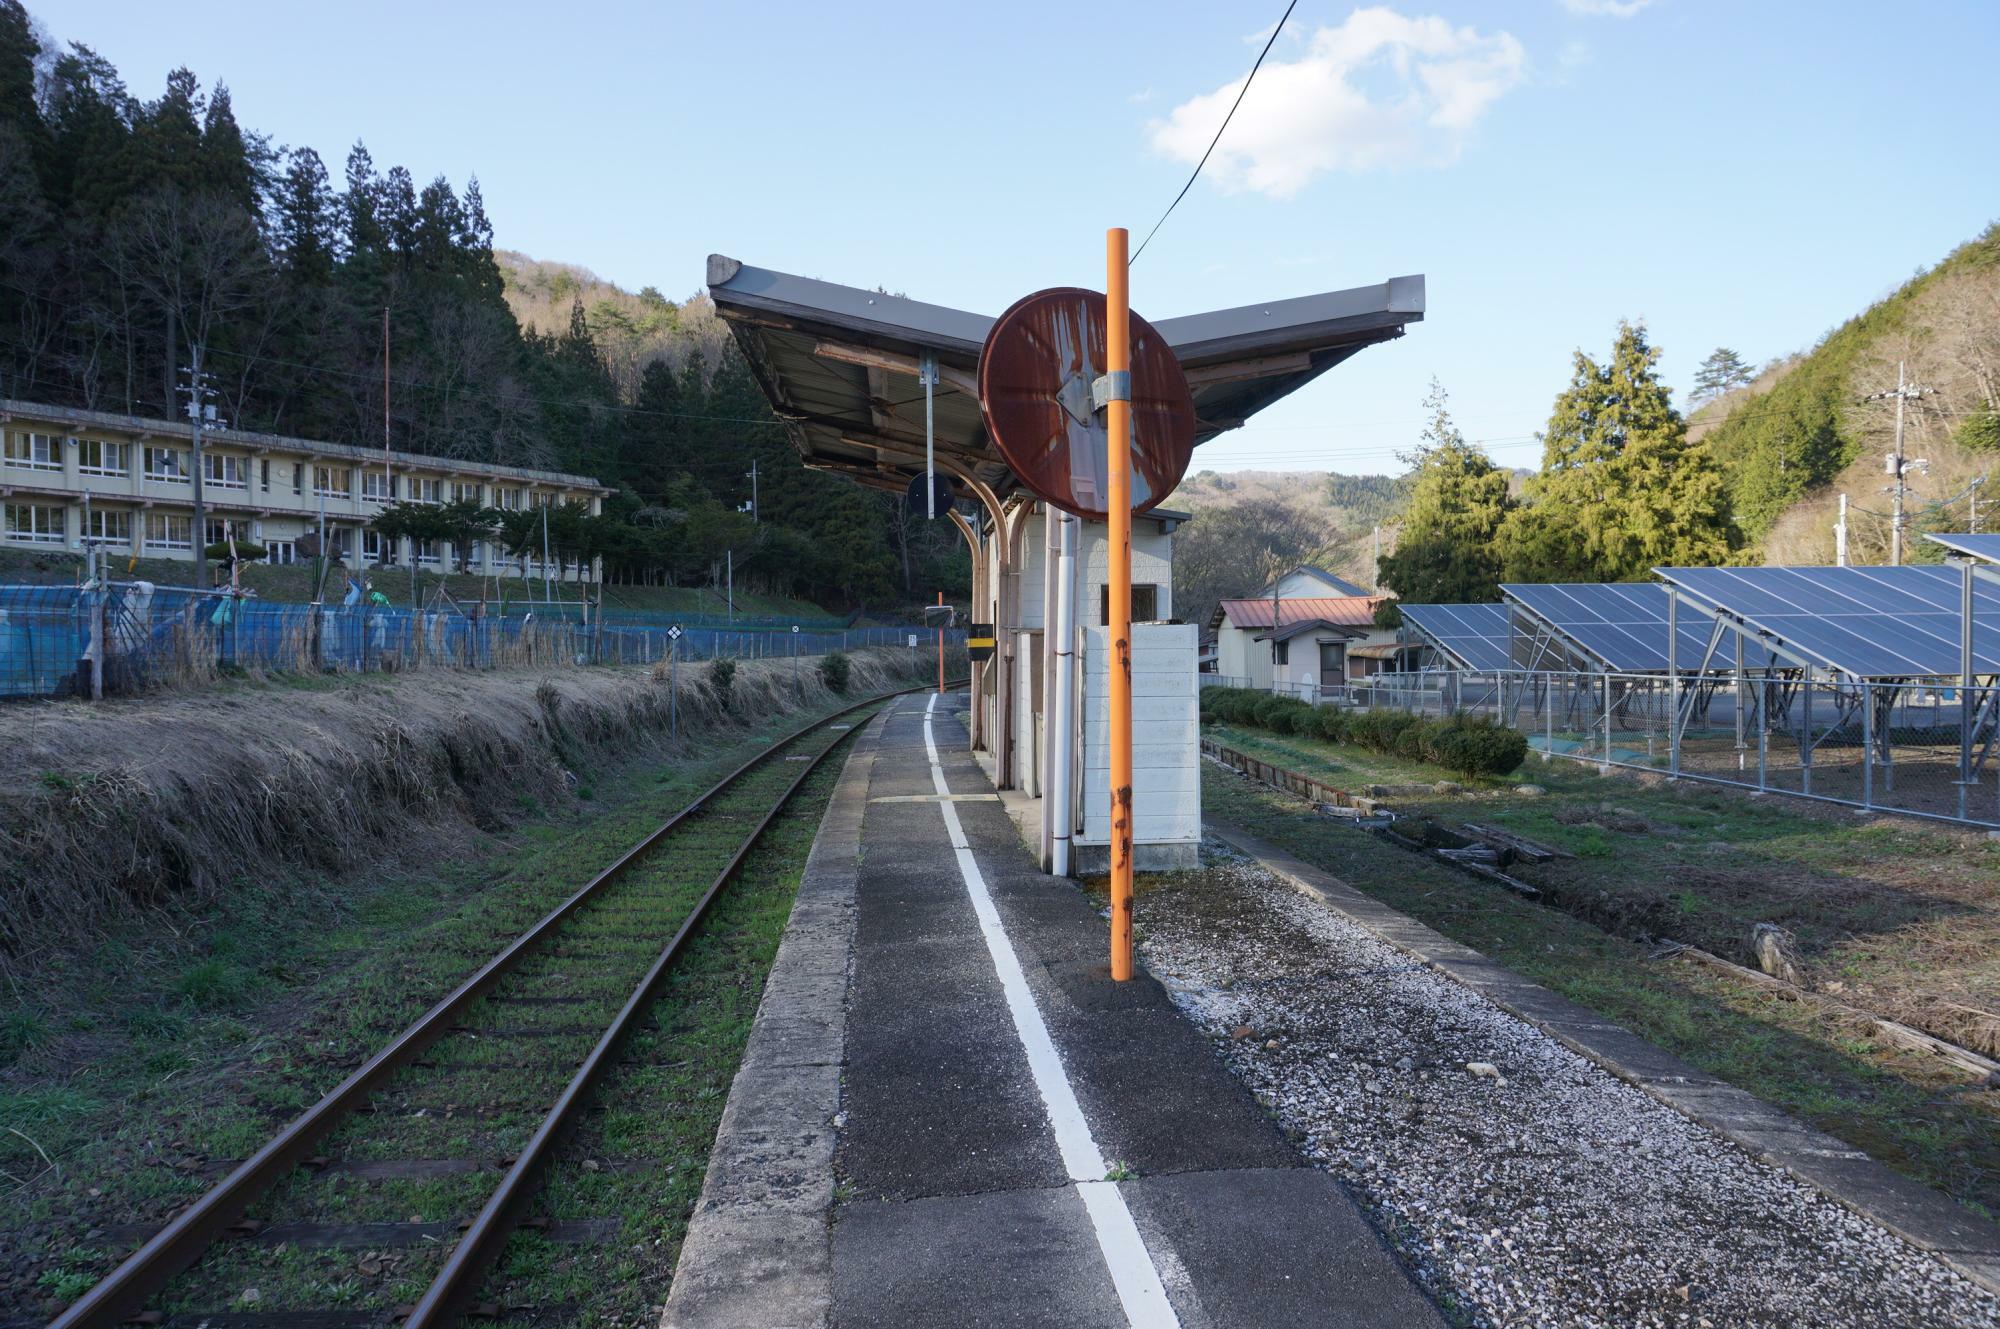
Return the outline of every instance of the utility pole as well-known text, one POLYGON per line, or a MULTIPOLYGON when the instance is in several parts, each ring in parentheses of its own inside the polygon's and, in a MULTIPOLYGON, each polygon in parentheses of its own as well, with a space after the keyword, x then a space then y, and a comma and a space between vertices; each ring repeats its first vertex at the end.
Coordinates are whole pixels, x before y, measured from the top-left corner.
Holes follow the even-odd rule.
POLYGON ((203 347, 198 343, 191 348, 187 411, 191 422, 192 520, 191 543, 197 567, 197 585, 205 590, 209 585, 206 552, 203 435, 208 395, 202 363, 203 347))
POLYGON ((382 312, 384 473, 385 477, 384 496, 385 503, 394 501, 391 446, 391 388, 390 365, 390 308, 385 305, 382 312))
POLYGON ((1835 532, 1836 538, 1836 566, 1848 566, 1848 495, 1844 492, 1839 495, 1839 514, 1835 532))
POLYGON ((733 549, 726 549, 726 591, 729 620, 733 626, 734 616, 733 585, 733 549))
POLYGON ((1886 470, 1893 478, 1893 484, 1886 489, 1893 497, 1891 544, 1891 566, 1901 566, 1905 519, 1906 471, 1913 466, 1921 471, 1927 470, 1927 459, 1905 460, 1904 449, 1906 402, 1932 394, 1932 390, 1918 388, 1906 381, 1904 362, 1898 361, 1898 384, 1894 390, 1870 394, 1863 401, 1894 399, 1896 404, 1893 452, 1887 460, 1886 470))

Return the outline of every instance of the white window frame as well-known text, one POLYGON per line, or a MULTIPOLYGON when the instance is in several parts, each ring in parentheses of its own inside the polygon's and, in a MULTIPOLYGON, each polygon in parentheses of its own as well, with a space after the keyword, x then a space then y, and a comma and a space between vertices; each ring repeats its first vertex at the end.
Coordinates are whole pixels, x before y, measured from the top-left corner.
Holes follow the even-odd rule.
POLYGON ((56 436, 28 431, 7 431, 4 461, 9 468, 60 472, 63 468, 61 439, 56 436), (39 460, 36 455, 38 450, 41 454, 39 460))
POLYGON ((85 438, 79 438, 77 442, 77 470, 80 475, 120 478, 126 477, 130 474, 131 443, 85 438), (95 464, 86 460, 88 449, 97 449, 99 461, 95 464))
POLYGON ((436 540, 413 540, 413 560, 420 565, 437 565, 440 560, 440 546, 443 542, 436 540))
POLYGON ((393 481, 392 476, 364 468, 362 474, 362 496, 364 500, 382 504, 393 501, 393 481))
POLYGON ((143 458, 146 479, 155 482, 184 484, 190 482, 185 451, 171 447, 147 445, 144 449, 143 458))
POLYGON ((296 541, 292 539, 282 539, 269 541, 265 546, 266 552, 265 562, 275 565, 288 566, 299 562, 297 554, 296 541))
POLYGON ((236 489, 248 489, 244 463, 248 459, 227 454, 205 453, 203 459, 204 481, 205 487, 236 489))
POLYGON ((187 551, 192 549, 192 516, 187 514, 154 511, 147 513, 144 546, 147 550, 187 551), (185 538, 176 539, 171 535, 154 536, 154 525, 156 521, 170 532, 178 522, 186 532, 185 538))
POLYGON ((363 559, 376 564, 388 562, 384 549, 394 544, 379 532, 372 530, 363 530, 361 548, 363 559))
POLYGON ((129 546, 134 530, 132 510, 94 506, 90 509, 84 531, 85 538, 96 544, 117 544, 129 546), (123 526, 123 531, 112 531, 107 528, 114 523, 123 526))
POLYGON ((0 529, 6 539, 23 543, 62 545, 67 538, 64 508, 60 506, 20 502, 7 502, 0 517, 0 529))
POLYGON ((501 487, 496 490, 496 505, 500 510, 515 511, 523 510, 525 491, 519 487, 501 487))
POLYGON ((315 464, 313 468, 313 497, 348 498, 352 497, 352 468, 344 467, 323 466, 315 464), (339 476, 342 482, 341 487, 335 488, 331 483, 335 476, 339 476))

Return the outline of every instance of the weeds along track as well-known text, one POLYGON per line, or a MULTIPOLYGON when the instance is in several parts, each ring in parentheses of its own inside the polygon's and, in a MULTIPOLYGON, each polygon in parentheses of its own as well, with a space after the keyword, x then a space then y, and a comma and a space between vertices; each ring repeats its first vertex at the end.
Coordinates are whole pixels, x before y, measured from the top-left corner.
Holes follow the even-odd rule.
MULTIPOLYGON (((106 1238, 140 1243, 116 1269, 52 1321, 52 1329, 116 1326, 136 1318, 155 1324, 445 1325, 470 1312, 531 1320, 564 1318, 562 1307, 505 1307, 476 1300, 509 1239, 524 1223, 544 1246, 617 1241, 618 1219, 528 1217, 552 1169, 576 1169, 561 1147, 588 1116, 603 1081, 675 1064, 675 1031, 650 1023, 655 1002, 682 952, 699 947, 710 907, 739 875, 758 872, 759 846, 779 827, 810 840, 807 812, 787 813, 788 805, 888 697, 876 697, 801 729, 722 779, 481 965, 464 981, 158 1231, 107 1231, 106 1238), (388 1266, 389 1278, 354 1279, 357 1263, 388 1266)), ((564 1186, 588 1194, 590 1176, 621 1165, 589 1158, 564 1186)))

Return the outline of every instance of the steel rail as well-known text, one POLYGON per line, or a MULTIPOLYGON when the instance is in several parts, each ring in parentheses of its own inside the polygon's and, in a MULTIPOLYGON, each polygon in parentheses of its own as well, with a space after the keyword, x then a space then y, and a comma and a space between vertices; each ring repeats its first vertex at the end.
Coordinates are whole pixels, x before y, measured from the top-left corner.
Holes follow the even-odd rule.
POLYGON ((113 1329, 144 1309, 144 1302, 191 1265, 240 1219, 255 1200, 292 1169, 311 1156, 310 1151, 388 1077, 418 1058, 456 1025, 459 1016, 517 966, 575 912, 644 857, 686 819, 783 748, 853 712, 931 687, 927 684, 881 694, 829 714, 772 743, 694 799, 528 929, 309 1108, 295 1118, 227 1176, 184 1209, 87 1292, 50 1321, 48 1329, 113 1329))
POLYGON ((577 1124, 606 1068, 610 1066, 635 1023, 648 1011, 683 945, 795 794, 845 740, 841 738, 814 756, 744 839, 728 864, 724 866, 631 994, 452 1251, 427 1291, 404 1321, 404 1329, 433 1329, 458 1323, 536 1193, 555 1153, 577 1124))

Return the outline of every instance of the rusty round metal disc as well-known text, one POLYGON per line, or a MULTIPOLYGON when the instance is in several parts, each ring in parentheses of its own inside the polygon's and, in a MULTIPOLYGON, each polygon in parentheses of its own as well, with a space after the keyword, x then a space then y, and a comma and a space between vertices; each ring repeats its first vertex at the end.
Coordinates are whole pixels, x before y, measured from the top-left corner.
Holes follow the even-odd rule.
MULTIPOLYGON (((978 388, 986 430, 1023 485, 1054 506, 1083 517, 1101 519, 1107 515, 1106 413, 1093 407, 1092 383, 1106 372, 1106 298, 1101 292, 1059 287, 1034 293, 1015 303, 995 321, 985 341, 979 363, 978 388)), ((1183 369, 1163 337, 1135 312, 1130 317, 1133 437, 1132 508, 1136 513, 1156 506, 1178 485, 1191 459, 1196 415, 1183 369)))

